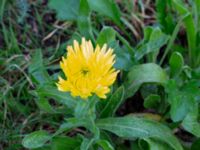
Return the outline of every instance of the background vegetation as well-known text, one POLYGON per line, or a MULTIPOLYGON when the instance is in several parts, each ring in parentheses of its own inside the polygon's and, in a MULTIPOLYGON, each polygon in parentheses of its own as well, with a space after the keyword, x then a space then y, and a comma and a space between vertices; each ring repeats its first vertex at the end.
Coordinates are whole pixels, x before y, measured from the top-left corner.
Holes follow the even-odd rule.
POLYGON ((173 150, 200 150, 200 126, 198 122, 199 118, 200 84, 200 0, 97 0, 0 0, 0 111, 0 150, 21 150, 26 149, 49 150, 73 150, 78 149, 85 150, 90 149, 95 150, 99 149, 110 150, 114 149, 121 150, 173 150), (117 58, 115 67, 121 71, 116 82, 113 86, 107 100, 95 103, 91 100, 87 102, 72 98, 69 93, 63 93, 58 91, 55 85, 60 70, 59 63, 60 59, 66 52, 66 45, 71 44, 74 39, 80 41, 82 36, 92 40, 93 44, 100 44, 106 43, 113 48, 117 58))

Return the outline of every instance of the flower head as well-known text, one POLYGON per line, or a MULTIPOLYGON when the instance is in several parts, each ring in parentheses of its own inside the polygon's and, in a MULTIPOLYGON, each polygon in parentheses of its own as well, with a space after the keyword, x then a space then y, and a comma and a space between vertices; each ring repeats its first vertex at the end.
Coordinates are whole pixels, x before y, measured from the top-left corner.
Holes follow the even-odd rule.
POLYGON ((86 41, 85 38, 82 38, 82 43, 80 44, 75 40, 74 39, 73 46, 68 46, 67 49, 67 57, 62 57, 62 61, 60 63, 61 68, 66 76, 66 80, 60 77, 59 78, 59 82, 58 80, 57 86, 60 91, 67 91, 71 92, 72 96, 79 96, 84 99, 85 99, 90 96, 94 93, 95 94, 99 97, 102 98, 106 98, 106 95, 110 90, 109 86, 113 84, 116 79, 116 77, 118 73, 113 67, 113 66, 115 62, 115 56, 113 53, 113 49, 109 48, 108 49, 106 44, 104 44, 102 48, 97 45, 95 49, 93 47, 91 41, 86 41))

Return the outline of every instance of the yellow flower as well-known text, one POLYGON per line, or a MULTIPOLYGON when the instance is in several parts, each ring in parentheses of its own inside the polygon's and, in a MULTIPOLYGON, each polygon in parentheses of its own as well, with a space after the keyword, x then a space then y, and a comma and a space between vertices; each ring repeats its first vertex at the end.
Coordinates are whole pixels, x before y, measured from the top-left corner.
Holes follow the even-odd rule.
POLYGON ((82 42, 79 46, 79 43, 75 40, 74 39, 73 46, 68 46, 67 49, 67 57, 62 57, 62 61, 60 63, 61 68, 66 76, 66 80, 60 77, 59 76, 59 80, 57 84, 58 90, 63 91, 67 91, 71 92, 72 96, 79 96, 84 99, 85 99, 94 94, 101 98, 106 98, 106 94, 111 91, 110 90, 109 86, 113 84, 119 71, 116 71, 113 67, 114 62, 115 64, 115 56, 113 53, 113 49, 110 48, 108 49, 106 44, 105 43, 101 49, 98 45, 97 45, 95 49, 94 49, 90 40, 86 42, 85 38, 82 38, 82 42))

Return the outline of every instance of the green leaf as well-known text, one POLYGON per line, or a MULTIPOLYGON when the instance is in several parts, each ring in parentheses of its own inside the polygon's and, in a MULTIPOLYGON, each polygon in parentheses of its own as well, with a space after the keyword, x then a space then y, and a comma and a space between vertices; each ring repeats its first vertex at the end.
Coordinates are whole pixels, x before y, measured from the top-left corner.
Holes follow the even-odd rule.
MULTIPOLYGON (((141 46, 136 50, 135 54, 135 58, 138 60, 139 60, 145 55, 151 53, 155 53, 154 56, 155 57, 154 60, 157 56, 157 54, 162 46, 166 44, 169 38, 169 36, 168 36, 161 31, 160 28, 156 27, 157 28, 152 28, 152 30, 149 36, 148 42, 145 42, 139 45, 141 46)), ((148 31, 147 29, 146 33, 148 31)))
POLYGON ((99 130, 96 126, 93 119, 90 117, 86 117, 88 118, 72 118, 66 119, 66 122, 62 123, 58 130, 57 130, 55 134, 54 132, 54 136, 58 135, 64 132, 68 132, 70 130, 74 128, 80 127, 84 127, 93 133, 95 138, 98 137, 99 137, 99 130))
POLYGON ((165 143, 161 142, 161 141, 148 138, 144 138, 143 140, 147 142, 149 146, 149 149, 147 150, 173 150, 170 146, 165 143))
POLYGON ((198 96, 199 91, 198 87, 196 87, 195 83, 191 82, 190 82, 183 86, 181 90, 180 91, 176 84, 177 83, 173 80, 170 80, 166 85, 165 90, 166 88, 166 93, 170 94, 169 95, 168 98, 168 102, 169 102, 171 106, 170 110, 170 114, 173 121, 175 122, 183 120, 186 115, 195 107, 195 104, 196 96, 198 96))
POLYGON ((106 140, 99 140, 95 143, 99 145, 104 149, 102 150, 114 150, 113 146, 106 140))
POLYGON ((112 42, 115 41, 116 36, 116 32, 113 28, 104 26, 99 35, 97 39, 96 43, 100 45, 98 46, 104 46, 102 45, 106 43, 107 44, 112 42))
POLYGON ((42 85, 48 82, 50 82, 50 78, 43 64, 42 54, 41 49, 37 49, 36 51, 35 49, 35 53, 32 59, 31 58, 31 62, 28 69, 29 69, 29 73, 31 76, 33 80, 32 81, 36 84, 42 85))
POLYGON ((177 11, 181 16, 188 16, 184 18, 183 23, 184 21, 184 27, 185 25, 187 35, 187 39, 189 50, 189 56, 190 64, 193 66, 197 64, 195 64, 196 58, 196 49, 197 51, 196 44, 196 35, 197 31, 196 30, 194 21, 193 17, 191 13, 187 8, 182 1, 178 0, 172 0, 173 4, 173 5, 177 11))
POLYGON ((52 139, 52 143, 51 144, 52 150, 76 150, 74 149, 79 148, 79 146, 81 143, 80 144, 80 139, 76 138, 67 137, 61 136, 57 137, 55 137, 52 139))
POLYGON ((126 97, 130 97, 130 96, 134 95, 134 94, 142 84, 147 83, 155 83, 160 84, 162 85, 166 83, 168 79, 166 72, 159 66, 153 63, 149 63, 147 64, 143 64, 134 66, 131 68, 129 73, 128 74, 126 83, 125 81, 126 88, 126 97))
POLYGON ((199 28, 200 24, 200 0, 194 0, 195 3, 194 8, 195 6, 194 10, 195 8, 195 15, 194 13, 195 17, 195 24, 198 31, 200 30, 199 28))
POLYGON ((182 123, 183 128, 194 135, 198 137, 200 137, 200 125, 198 121, 198 113, 199 115, 198 108, 198 104, 196 103, 192 110, 189 112, 185 118, 182 123))
POLYGON ((79 30, 83 36, 89 39, 89 38, 92 39, 93 39, 92 26, 91 27, 90 12, 91 14, 90 10, 87 0, 80 0, 80 5, 78 18, 77 22, 79 30))
POLYGON ((80 2, 80 0, 50 0, 48 4, 48 6, 52 9, 54 9, 57 13, 57 19, 62 20, 77 20, 79 8, 80 2))
POLYGON ((46 142, 50 140, 52 136, 49 135, 48 132, 41 130, 42 131, 37 131, 33 132, 30 134, 26 136, 25 137, 22 142, 22 145, 26 148, 30 148, 30 149, 42 147, 46 142))
POLYGON ((116 56, 116 61, 114 65, 114 66, 116 69, 128 71, 133 65, 134 63, 132 55, 130 54, 128 50, 125 46, 121 47, 120 46, 118 41, 114 41, 112 42, 108 45, 114 49, 114 53, 116 56))
POLYGON ((46 98, 42 97, 38 97, 35 101, 41 110, 42 110, 49 113, 55 113, 56 112, 50 104, 48 100, 46 98))
POLYGON ((70 119, 66 119, 66 122, 62 123, 59 128, 54 134, 54 136, 61 134, 61 133, 66 132, 72 129, 72 128, 81 127, 87 127, 88 123, 88 120, 85 118, 78 118, 80 119, 74 118, 68 118, 70 119))
POLYGON ((166 143, 170 146, 175 150, 183 150, 182 146, 181 145, 175 136, 171 133, 170 129, 163 125, 155 121, 142 118, 133 117, 131 116, 126 116, 128 117, 109 118, 97 120, 96 125, 101 129, 109 131, 115 134, 120 137, 131 139, 136 138, 149 138, 158 139, 166 143))
POLYGON ((89 150, 89 149, 92 145, 94 143, 94 139, 93 138, 89 139, 87 138, 83 138, 83 140, 80 147, 80 150, 89 150))
POLYGON ((121 13, 119 9, 114 0, 88 0, 88 4, 89 3, 91 9, 99 13, 108 17, 114 21, 117 25, 121 25, 120 21, 121 13))
POLYGON ((149 96, 145 98, 144 103, 144 107, 147 108, 157 108, 161 99, 161 97, 160 96, 155 94, 153 94, 149 95, 149 96))
POLYGON ((73 98, 70 94, 66 92, 62 92, 58 91, 59 90, 55 87, 50 85, 45 85, 37 89, 38 96, 39 95, 43 97, 53 98, 54 100, 67 106, 70 108, 74 108, 77 102, 76 102, 75 98, 73 98))
POLYGON ((86 118, 90 117, 95 118, 96 116, 95 112, 96 108, 96 104, 98 100, 97 96, 93 95, 95 96, 93 96, 86 100, 78 99, 77 104, 74 110, 74 116, 77 118, 86 118))
POLYGON ((171 4, 171 0, 156 0, 156 16, 158 21, 161 25, 162 28, 165 33, 171 34, 173 31, 175 26, 173 18, 171 11, 172 6, 171 4))
POLYGON ((118 108, 122 103, 124 99, 124 87, 122 86, 120 87, 119 87, 116 91, 111 97, 108 101, 108 102, 102 111, 101 110, 100 117, 102 117, 114 116, 115 113, 118 108))
POLYGON ((173 53, 170 58, 169 62, 170 66, 170 72, 172 77, 177 76, 179 75, 182 70, 184 64, 184 60, 182 56, 179 52, 173 52, 173 53))
MULTIPOLYGON (((170 38, 165 50, 164 49, 164 53, 163 56, 162 56, 159 64, 160 64, 161 66, 164 61, 167 55, 173 47, 174 50, 174 43, 181 27, 183 20, 188 16, 182 16, 179 20, 172 33, 171 38, 170 38)), ((180 48, 179 49, 180 51, 180 48)))

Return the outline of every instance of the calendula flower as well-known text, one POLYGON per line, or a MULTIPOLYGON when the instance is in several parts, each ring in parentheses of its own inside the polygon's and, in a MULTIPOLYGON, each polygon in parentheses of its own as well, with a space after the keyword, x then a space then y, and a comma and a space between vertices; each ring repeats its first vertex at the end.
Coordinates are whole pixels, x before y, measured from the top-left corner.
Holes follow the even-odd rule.
POLYGON ((72 96, 79 96, 84 99, 85 99, 94 94, 101 98, 106 98, 106 94, 109 93, 110 89, 109 86, 113 84, 116 79, 117 75, 119 71, 116 71, 113 67, 113 66, 115 62, 115 56, 113 53, 113 49, 109 48, 108 49, 106 44, 105 43, 101 49, 101 47, 97 45, 95 49, 94 49, 92 44, 90 40, 86 42, 85 38, 82 38, 82 43, 80 44, 75 40, 74 39, 73 46, 68 46, 67 49, 67 57, 62 57, 62 61, 60 63, 61 68, 63 71, 65 75, 66 79, 59 77, 59 80, 57 84, 58 90, 63 91, 70 91, 72 96))

